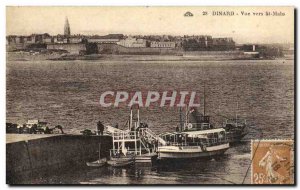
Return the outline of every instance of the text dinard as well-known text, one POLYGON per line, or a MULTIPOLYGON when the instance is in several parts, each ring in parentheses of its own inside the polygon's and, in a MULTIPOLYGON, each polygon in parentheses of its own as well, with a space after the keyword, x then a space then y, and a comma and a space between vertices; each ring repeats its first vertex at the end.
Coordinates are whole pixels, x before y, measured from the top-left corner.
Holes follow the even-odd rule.
POLYGON ((240 12, 228 11, 212 11, 212 16, 239 16, 237 15, 246 16, 285 16, 285 13, 280 11, 274 11, 258 12, 241 11, 240 12))

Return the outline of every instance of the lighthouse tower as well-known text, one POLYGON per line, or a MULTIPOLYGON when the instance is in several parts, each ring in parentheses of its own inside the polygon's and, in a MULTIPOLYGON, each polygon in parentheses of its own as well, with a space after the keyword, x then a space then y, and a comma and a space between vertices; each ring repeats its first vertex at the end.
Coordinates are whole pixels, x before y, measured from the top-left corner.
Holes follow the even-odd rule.
POLYGON ((70 36, 71 32, 70 31, 70 27, 69 22, 67 16, 65 20, 64 31, 64 35, 66 36, 70 36))

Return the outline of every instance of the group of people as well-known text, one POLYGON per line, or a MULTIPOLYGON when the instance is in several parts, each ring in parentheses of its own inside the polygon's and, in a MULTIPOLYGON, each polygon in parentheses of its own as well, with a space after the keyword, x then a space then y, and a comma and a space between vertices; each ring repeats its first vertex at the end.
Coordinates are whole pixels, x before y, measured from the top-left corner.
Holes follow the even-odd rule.
POLYGON ((41 126, 37 124, 33 124, 32 126, 28 126, 25 124, 20 124, 6 123, 6 133, 24 134, 58 134, 56 133, 64 134, 63 127, 60 125, 56 125, 55 127, 41 126))

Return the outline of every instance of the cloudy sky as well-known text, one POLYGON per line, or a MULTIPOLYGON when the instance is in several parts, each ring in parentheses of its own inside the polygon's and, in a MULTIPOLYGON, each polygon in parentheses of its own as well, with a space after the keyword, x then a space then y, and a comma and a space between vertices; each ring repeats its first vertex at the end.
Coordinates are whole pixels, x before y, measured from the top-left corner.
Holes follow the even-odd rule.
POLYGON ((128 35, 140 34, 144 35, 153 34, 182 35, 211 35, 214 37, 233 37, 237 43, 289 43, 294 41, 294 7, 208 7, 7 7, 6 12, 7 30, 6 28, 7 35, 15 34, 18 35, 28 35, 34 33, 48 33, 52 35, 59 34, 63 34, 65 18, 68 17, 72 34, 96 34, 103 35, 111 33, 122 33, 128 35), (235 16, 213 16, 213 11, 233 11, 235 16), (285 16, 265 16, 266 11, 273 13, 274 10, 279 14, 280 12, 285 14, 285 16), (195 16, 189 17, 183 16, 186 11, 192 12, 195 16), (263 13, 263 16, 254 16, 254 13, 263 13), (242 12, 251 14, 248 16, 242 15, 242 12), (203 16, 203 11, 207 11, 208 15, 203 16))

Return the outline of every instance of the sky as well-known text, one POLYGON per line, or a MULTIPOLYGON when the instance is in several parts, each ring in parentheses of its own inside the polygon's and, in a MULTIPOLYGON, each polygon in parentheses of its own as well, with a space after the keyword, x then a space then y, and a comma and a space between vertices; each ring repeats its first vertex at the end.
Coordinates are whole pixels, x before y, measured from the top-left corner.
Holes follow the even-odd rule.
POLYGON ((6 35, 29 35, 33 33, 48 33, 52 35, 63 34, 65 19, 67 17, 69 21, 71 29, 71 34, 82 34, 89 35, 93 34, 104 35, 112 33, 121 33, 127 35, 164 35, 210 35, 214 37, 231 37, 238 43, 292 43, 294 40, 294 7, 66 7, 44 6, 42 7, 6 7, 6 35), (234 16, 216 16, 212 14, 218 11, 230 11, 234 12, 234 16), (188 11, 192 12, 194 17, 185 17, 184 13, 188 11), (279 14, 271 16, 266 16, 266 12, 273 13, 273 10, 279 14), (241 14, 243 13, 249 13, 249 15, 241 14), (207 11, 207 15, 202 14, 207 11), (262 12, 262 16, 257 15, 262 12))

